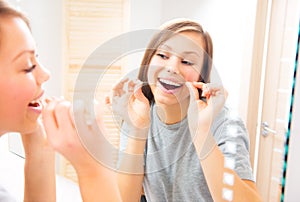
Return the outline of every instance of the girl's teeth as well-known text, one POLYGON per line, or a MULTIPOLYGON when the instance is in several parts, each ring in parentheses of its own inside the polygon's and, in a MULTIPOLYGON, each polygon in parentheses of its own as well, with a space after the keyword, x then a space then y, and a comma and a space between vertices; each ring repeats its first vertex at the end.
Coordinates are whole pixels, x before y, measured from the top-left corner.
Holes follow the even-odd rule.
POLYGON ((182 86, 181 85, 181 84, 176 83, 172 81, 163 79, 160 79, 160 81, 166 84, 171 85, 178 87, 182 86))

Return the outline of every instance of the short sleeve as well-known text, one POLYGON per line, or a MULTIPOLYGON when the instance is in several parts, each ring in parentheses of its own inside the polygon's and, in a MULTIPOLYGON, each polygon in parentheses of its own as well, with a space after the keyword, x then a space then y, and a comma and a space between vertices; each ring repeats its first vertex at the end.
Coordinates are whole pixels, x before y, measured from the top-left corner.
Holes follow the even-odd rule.
POLYGON ((242 120, 237 116, 229 112, 229 109, 225 108, 219 115, 215 121, 213 125, 213 129, 212 131, 216 140, 217 144, 224 155, 225 159, 225 163, 229 161, 231 167, 238 175, 241 179, 245 179, 249 180, 254 181, 254 179, 250 160, 249 147, 250 143, 249 142, 249 136, 246 128, 242 120))

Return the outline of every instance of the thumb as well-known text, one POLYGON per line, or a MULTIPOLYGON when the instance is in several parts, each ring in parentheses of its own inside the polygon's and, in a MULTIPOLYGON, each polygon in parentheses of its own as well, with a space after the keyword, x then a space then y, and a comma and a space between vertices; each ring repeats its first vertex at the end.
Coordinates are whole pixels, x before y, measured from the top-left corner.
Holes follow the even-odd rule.
POLYGON ((142 91, 142 88, 138 88, 135 92, 134 94, 135 98, 144 103, 150 102, 148 100, 144 95, 142 91))
POLYGON ((140 101, 145 103, 149 102, 148 100, 144 95, 142 91, 143 84, 144 83, 138 80, 136 83, 134 91, 134 97, 140 101))

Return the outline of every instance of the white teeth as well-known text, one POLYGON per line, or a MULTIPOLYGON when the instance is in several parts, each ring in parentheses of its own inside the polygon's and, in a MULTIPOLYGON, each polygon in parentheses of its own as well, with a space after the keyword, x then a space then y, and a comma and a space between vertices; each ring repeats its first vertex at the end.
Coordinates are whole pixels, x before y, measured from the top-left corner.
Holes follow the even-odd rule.
POLYGON ((160 79, 160 81, 166 84, 171 85, 178 87, 182 86, 181 85, 181 84, 173 82, 173 81, 162 79, 160 79))
POLYGON ((34 104, 39 103, 38 101, 31 101, 30 104, 34 104))

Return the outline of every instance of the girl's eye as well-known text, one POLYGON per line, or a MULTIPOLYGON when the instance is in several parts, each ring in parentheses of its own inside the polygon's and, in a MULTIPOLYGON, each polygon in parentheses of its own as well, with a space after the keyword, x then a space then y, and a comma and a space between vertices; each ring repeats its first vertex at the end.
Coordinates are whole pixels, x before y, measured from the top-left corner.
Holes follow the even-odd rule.
POLYGON ((31 73, 36 67, 35 63, 34 65, 33 65, 27 69, 24 70, 26 74, 27 73, 31 73))
POLYGON ((168 58, 165 54, 161 53, 157 53, 157 57, 158 56, 163 59, 167 59, 168 58))
POLYGON ((189 66, 194 65, 194 63, 187 60, 182 60, 182 63, 186 65, 191 65, 189 66))

